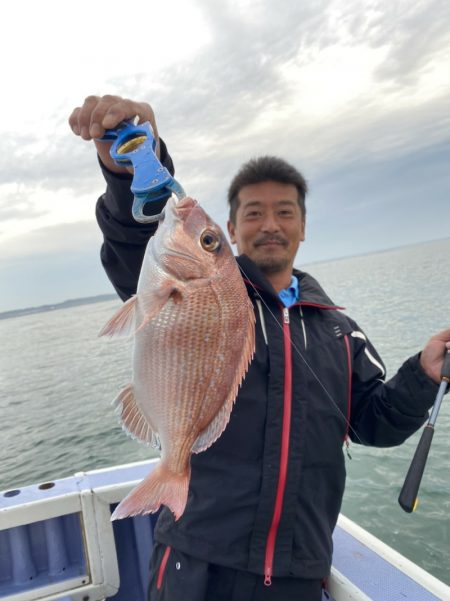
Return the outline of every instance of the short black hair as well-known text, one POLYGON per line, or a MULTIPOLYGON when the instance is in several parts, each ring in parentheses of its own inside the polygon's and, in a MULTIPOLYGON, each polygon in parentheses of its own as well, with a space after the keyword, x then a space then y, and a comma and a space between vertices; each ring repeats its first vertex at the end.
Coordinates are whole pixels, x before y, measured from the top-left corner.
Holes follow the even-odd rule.
POLYGON ((305 198, 308 191, 308 186, 306 181, 300 172, 294 167, 286 161, 276 156, 261 156, 263 157, 254 158, 243 165, 233 179, 228 190, 229 218, 232 223, 235 224, 237 210, 239 205, 239 192, 244 186, 271 181, 294 185, 298 191, 298 202, 304 219, 306 213, 305 198))

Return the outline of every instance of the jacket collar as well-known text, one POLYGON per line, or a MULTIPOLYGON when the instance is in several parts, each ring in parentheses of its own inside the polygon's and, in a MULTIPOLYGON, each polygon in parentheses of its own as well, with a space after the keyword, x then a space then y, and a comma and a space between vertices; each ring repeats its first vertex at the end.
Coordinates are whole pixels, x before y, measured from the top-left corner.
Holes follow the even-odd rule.
POLYGON ((335 306, 335 304, 326 293, 314 277, 307 273, 294 268, 293 273, 299 278, 300 294, 300 303, 305 304, 318 305, 326 307, 342 309, 342 307, 335 306))
MULTIPOLYGON (((245 255, 241 255, 236 258, 244 280, 248 287, 249 291, 255 291, 265 297, 269 297, 279 303, 280 301, 278 295, 263 273, 251 259, 245 255)), ((322 306, 325 308, 342 308, 335 305, 317 281, 317 280, 307 273, 294 268, 293 273, 299 280, 300 292, 300 305, 307 305, 322 306)))

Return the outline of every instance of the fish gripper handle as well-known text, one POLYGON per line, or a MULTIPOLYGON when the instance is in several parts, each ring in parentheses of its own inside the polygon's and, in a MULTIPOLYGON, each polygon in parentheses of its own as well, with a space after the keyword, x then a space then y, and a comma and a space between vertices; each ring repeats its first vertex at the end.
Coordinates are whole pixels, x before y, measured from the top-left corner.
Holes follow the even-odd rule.
POLYGON ((132 210, 133 217, 138 221, 144 223, 155 221, 161 219, 161 214, 155 215, 145 215, 143 211, 147 203, 159 201, 169 197, 173 192, 179 199, 185 196, 182 186, 173 178, 169 172, 160 162, 156 155, 156 140, 149 121, 135 126, 133 122, 122 122, 116 128, 106 130, 104 135, 100 140, 105 141, 113 141, 109 154, 118 166, 129 166, 133 168, 133 177, 131 188, 134 198, 132 210))

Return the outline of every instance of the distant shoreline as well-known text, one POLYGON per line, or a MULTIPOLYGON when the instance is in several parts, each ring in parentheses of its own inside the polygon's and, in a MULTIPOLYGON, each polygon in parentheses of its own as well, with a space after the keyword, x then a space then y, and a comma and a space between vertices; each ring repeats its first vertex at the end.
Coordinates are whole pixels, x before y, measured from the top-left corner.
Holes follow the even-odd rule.
MULTIPOLYGON (((46 312, 77 306, 91 304, 99 302, 103 302, 115 299, 119 301, 119 297, 115 294, 103 294, 90 297, 76 299, 72 299, 58 303, 42 305, 42 306, 0 312, 0 320, 15 317, 46 312)), ((301 269, 316 265, 341 261, 371 255, 375 255, 390 252, 406 250, 408 247, 426 245, 438 242, 450 240, 450 237, 441 238, 412 243, 399 246, 376 250, 361 253, 326 259, 322 259, 315 261, 308 262, 301 266, 301 269)))
POLYGON ((57 310, 77 306, 118 299, 117 294, 103 294, 90 297, 76 299, 72 299, 61 302, 60 303, 48 304, 40 306, 8 311, 0 313, 0 320, 27 315, 57 310))

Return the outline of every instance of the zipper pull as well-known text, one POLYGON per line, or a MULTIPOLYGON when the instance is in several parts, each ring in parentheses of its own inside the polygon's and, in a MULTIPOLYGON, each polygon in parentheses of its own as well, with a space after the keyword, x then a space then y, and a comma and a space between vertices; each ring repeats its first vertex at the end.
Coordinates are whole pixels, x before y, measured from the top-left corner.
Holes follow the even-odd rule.
POLYGON ((349 459, 351 460, 352 458, 351 453, 350 455, 349 449, 350 443, 349 445, 348 436, 345 441, 346 453, 349 459))
POLYGON ((284 309, 283 307, 283 317, 284 323, 288 324, 290 323, 289 314, 289 309, 285 307, 284 309))
POLYGON ((271 578, 271 574, 268 572, 266 572, 264 579, 264 585, 268 587, 269 585, 270 587, 272 583, 271 578))

